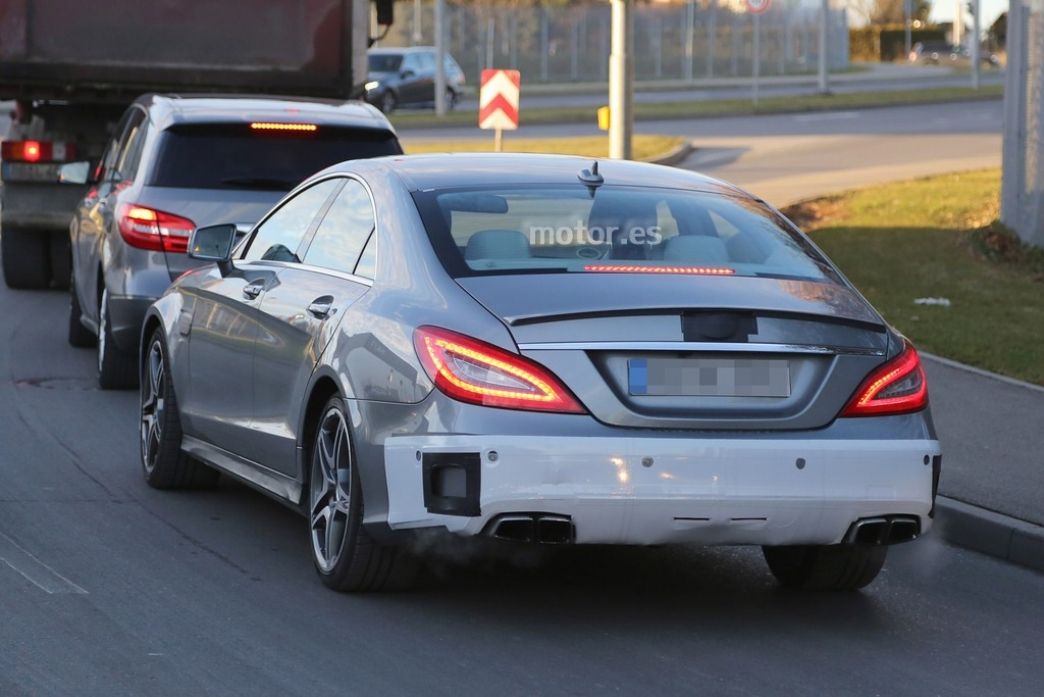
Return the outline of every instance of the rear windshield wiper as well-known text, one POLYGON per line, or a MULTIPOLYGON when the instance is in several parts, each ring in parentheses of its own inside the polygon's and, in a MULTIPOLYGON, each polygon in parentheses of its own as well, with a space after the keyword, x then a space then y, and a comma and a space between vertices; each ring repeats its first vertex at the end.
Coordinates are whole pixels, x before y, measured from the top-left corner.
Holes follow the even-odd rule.
POLYGON ((220 183, 227 186, 236 186, 252 188, 259 188, 284 191, 288 191, 294 187, 297 183, 277 178, 243 176, 245 177, 228 177, 220 180, 220 183))

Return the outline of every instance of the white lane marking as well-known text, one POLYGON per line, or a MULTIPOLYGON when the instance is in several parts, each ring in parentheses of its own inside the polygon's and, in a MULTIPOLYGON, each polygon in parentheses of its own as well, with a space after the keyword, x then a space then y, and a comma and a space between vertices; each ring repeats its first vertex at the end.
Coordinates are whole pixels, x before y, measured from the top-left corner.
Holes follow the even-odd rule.
POLYGON ((834 120, 839 120, 857 118, 860 113, 852 111, 846 111, 844 112, 832 112, 812 114, 797 115, 792 118, 796 121, 803 122, 810 122, 834 120))
POLYGON ((27 580, 48 594, 88 594, 87 590, 68 579, 0 531, 0 560, 27 580))

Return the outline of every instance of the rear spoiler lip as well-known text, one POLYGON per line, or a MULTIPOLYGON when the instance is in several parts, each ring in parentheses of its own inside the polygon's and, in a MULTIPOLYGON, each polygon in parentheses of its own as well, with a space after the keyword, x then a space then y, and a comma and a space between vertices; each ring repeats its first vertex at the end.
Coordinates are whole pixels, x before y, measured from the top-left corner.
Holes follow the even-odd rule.
POLYGON ((700 311, 715 312, 727 312, 744 311, 751 312, 760 317, 766 317, 809 320, 855 327, 882 333, 887 333, 887 327, 883 321, 875 322, 836 315, 801 312, 796 311, 762 310, 750 308, 724 307, 660 307, 656 308, 628 308, 557 313, 538 313, 501 317, 510 326, 521 326, 545 322, 623 316, 646 315, 680 315, 686 312, 700 311))

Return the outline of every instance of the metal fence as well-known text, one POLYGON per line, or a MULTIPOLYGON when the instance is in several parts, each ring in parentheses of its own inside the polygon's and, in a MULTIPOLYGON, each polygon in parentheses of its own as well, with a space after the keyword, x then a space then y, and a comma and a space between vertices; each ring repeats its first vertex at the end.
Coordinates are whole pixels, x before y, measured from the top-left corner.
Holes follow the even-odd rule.
MULTIPOLYGON (((520 69, 526 82, 570 82, 607 80, 610 48, 610 3, 602 1, 545 6, 539 2, 480 0, 473 2, 447 2, 448 48, 474 83, 474 77, 485 67, 520 69)), ((694 80, 704 78, 750 76, 753 68, 753 16, 743 10, 743 0, 679 0, 671 2, 637 4, 635 11, 635 67, 637 80, 694 80)), ((819 0, 776 0, 771 10, 761 16, 761 76, 815 72, 818 60, 819 0)), ((400 0, 396 7, 397 23, 381 46, 400 46, 433 43, 432 1, 419 2, 419 33, 415 0, 400 0)), ((846 10, 834 8, 829 15, 828 64, 832 71, 847 68, 849 52, 846 10)))
POLYGON ((1044 248, 1044 0, 1010 0, 1007 41, 1008 65, 1005 95, 1002 212, 1002 221, 1015 230, 1022 240, 1044 248))

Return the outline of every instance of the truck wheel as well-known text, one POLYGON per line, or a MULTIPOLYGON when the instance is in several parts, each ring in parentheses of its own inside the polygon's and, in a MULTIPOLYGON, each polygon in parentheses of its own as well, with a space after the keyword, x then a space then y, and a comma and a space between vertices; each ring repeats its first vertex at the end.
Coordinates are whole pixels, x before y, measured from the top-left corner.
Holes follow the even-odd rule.
POLYGON ((392 91, 388 90, 381 96, 379 107, 384 114, 390 114, 394 112, 398 104, 396 95, 392 91))
POLYGON ((165 344, 161 331, 155 330, 150 339, 141 377, 141 416, 140 421, 141 459, 146 482, 155 489, 208 488, 216 484, 220 476, 218 471, 192 458, 181 450, 182 433, 174 388, 171 379, 165 344))
POLYGON ((72 267, 71 248, 68 231, 56 231, 49 234, 49 251, 52 274, 52 284, 54 288, 62 290, 66 289, 70 280, 72 267))
POLYGON ((51 277, 49 233, 37 231, 14 229, 6 226, 0 233, 0 250, 5 281, 8 287, 15 289, 36 289, 47 288, 51 277))
POLYGON ((121 350, 116 344, 112 334, 108 308, 109 295, 107 289, 103 291, 99 309, 99 330, 97 343, 98 385, 104 390, 130 389, 136 386, 138 378, 137 372, 138 364, 136 354, 121 350))
POLYGON ((767 564, 779 583, 784 587, 808 590, 857 590, 871 583, 876 577, 884 564, 888 547, 880 546, 838 544, 821 546, 794 546, 762 547, 767 564))
POLYGON ((93 347, 96 343, 97 337, 86 327, 81 323, 82 310, 77 293, 75 278, 70 278, 69 284, 70 292, 70 308, 68 328, 68 341, 71 346, 82 348, 93 347))
POLYGON ((334 590, 345 592, 399 590, 411 586, 418 572, 417 560, 398 547, 380 544, 369 535, 362 523, 364 500, 351 439, 349 423, 343 401, 335 396, 327 402, 313 437, 310 475, 307 496, 310 546, 315 567, 323 583, 334 590))

